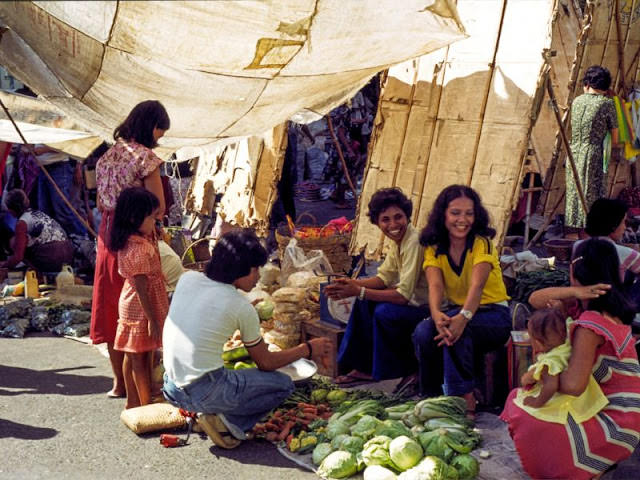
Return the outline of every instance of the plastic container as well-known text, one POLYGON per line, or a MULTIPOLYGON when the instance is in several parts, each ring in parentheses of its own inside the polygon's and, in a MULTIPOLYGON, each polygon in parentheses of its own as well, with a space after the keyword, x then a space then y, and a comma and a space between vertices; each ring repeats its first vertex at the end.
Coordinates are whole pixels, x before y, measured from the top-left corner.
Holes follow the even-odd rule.
POLYGON ((25 285, 24 294, 25 298, 40 298, 39 290, 39 286, 37 276, 35 270, 28 270, 25 274, 25 285))
POLYGON ((59 289, 64 286, 70 285, 74 285, 75 281, 73 271, 69 265, 65 264, 62 267, 61 271, 56 277, 56 288, 59 289))

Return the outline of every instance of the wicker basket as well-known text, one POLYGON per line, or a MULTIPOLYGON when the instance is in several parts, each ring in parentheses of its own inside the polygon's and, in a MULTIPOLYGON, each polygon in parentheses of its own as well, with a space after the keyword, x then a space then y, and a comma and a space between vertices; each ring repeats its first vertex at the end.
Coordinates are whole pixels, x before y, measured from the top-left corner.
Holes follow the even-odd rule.
POLYGON ((557 261, 566 262, 570 261, 573 245, 576 240, 565 238, 558 238, 554 239, 551 239, 544 242, 543 245, 550 255, 555 256, 557 261))
MULTIPOLYGON (((349 246, 351 238, 351 232, 345 233, 336 233, 330 236, 315 238, 297 238, 299 246, 307 253, 312 250, 322 250, 331 264, 335 273, 346 273, 351 269, 352 259, 349 253, 349 246)), ((289 226, 283 223, 277 227, 275 234, 276 240, 278 244, 279 256, 282 261, 285 249, 291 239, 291 230, 289 226)), ((301 219, 306 215, 313 221, 312 225, 304 225, 323 229, 323 227, 318 225, 315 217, 308 213, 303 213, 298 218, 296 223, 300 224, 301 219)))

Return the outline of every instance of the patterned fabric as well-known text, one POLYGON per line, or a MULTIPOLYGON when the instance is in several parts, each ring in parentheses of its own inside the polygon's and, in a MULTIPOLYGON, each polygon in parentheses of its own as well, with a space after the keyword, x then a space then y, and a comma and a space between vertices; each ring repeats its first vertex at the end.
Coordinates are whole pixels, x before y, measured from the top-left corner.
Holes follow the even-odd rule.
POLYGON ((98 161, 96 168, 96 176, 97 190, 101 206, 105 210, 114 210, 118 196, 126 188, 143 186, 143 179, 153 172, 163 161, 155 155, 152 150, 133 141, 126 141, 120 138, 98 161))
POLYGON ((114 348, 121 351, 137 353, 154 350, 162 346, 161 340, 154 340, 148 334, 148 321, 144 314, 140 300, 134 287, 134 276, 143 275, 147 277, 147 293, 155 318, 161 322, 160 329, 161 331, 169 308, 165 280, 162 273, 160 257, 156 243, 137 235, 132 235, 123 249, 117 253, 119 272, 125 280, 120 296, 118 312, 119 316, 114 348))
MULTIPOLYGON (((571 108, 571 125, 572 129, 571 148, 581 186, 583 190, 588 210, 596 199, 605 197, 606 181, 606 174, 603 170, 603 141, 607 132, 617 127, 615 106, 612 100, 606 96, 594 94, 584 94, 577 97, 574 101, 571 108)), ((576 186, 572 170, 567 159, 566 172, 566 188, 565 225, 576 228, 584 228, 586 221, 586 214, 583 210, 576 186)))
POLYGON ((636 447, 640 438, 640 370, 630 326, 614 323, 596 312, 586 310, 572 326, 572 335, 576 327, 586 328, 601 336, 604 342, 597 350, 592 373, 609 402, 596 416, 582 423, 578 422, 569 414, 566 424, 545 422, 535 418, 516 406, 513 400, 518 390, 512 390, 501 417, 509 424, 509 430, 520 456, 524 468, 532 478, 560 478, 583 479, 592 478, 616 463, 630 456, 636 447))
POLYGON ((25 213, 24 212, 18 220, 24 222, 27 226, 27 234, 28 236, 27 247, 32 247, 38 245, 42 245, 51 242, 62 242, 68 240, 67 236, 59 223, 41 211, 28 209, 25 213))

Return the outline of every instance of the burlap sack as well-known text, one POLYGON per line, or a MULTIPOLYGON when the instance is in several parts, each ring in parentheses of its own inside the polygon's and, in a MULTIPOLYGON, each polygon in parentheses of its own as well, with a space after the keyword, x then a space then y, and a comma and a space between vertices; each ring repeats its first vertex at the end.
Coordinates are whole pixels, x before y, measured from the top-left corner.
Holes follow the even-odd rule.
POLYGON ((135 433, 138 434, 162 430, 166 430, 185 426, 186 422, 185 417, 180 413, 178 408, 167 403, 155 403, 139 407, 123 410, 120 417, 121 421, 130 429, 135 433))

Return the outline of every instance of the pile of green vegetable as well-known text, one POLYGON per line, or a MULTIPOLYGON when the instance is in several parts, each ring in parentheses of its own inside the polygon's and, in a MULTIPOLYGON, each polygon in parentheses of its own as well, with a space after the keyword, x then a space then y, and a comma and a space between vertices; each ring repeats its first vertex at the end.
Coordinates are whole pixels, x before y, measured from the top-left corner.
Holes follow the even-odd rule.
POLYGON ((317 473, 321 476, 331 478, 347 478, 364 469, 364 480, 385 480, 389 479, 408 480, 462 480, 476 478, 480 467, 476 459, 469 454, 480 442, 480 436, 472 427, 472 422, 465 417, 466 402, 458 397, 438 397, 417 402, 412 401, 384 408, 377 400, 365 399, 356 401, 348 408, 333 414, 326 425, 322 427, 326 441, 317 443, 312 454, 312 463, 319 465, 317 473))
POLYGON ((523 303, 527 303, 530 295, 535 291, 546 287, 565 286, 569 285, 569 277, 567 272, 557 269, 555 270, 543 270, 527 272, 521 272, 517 274, 514 288, 511 296, 513 300, 523 303))

